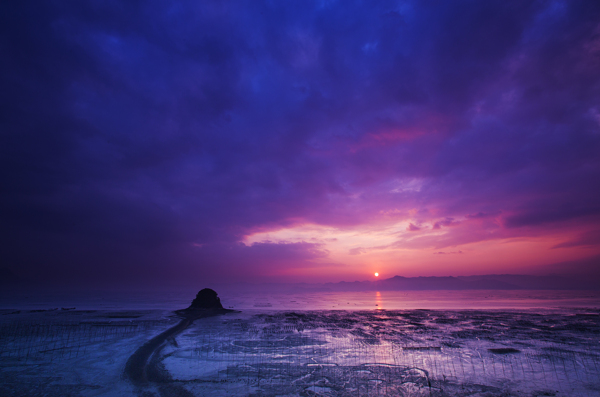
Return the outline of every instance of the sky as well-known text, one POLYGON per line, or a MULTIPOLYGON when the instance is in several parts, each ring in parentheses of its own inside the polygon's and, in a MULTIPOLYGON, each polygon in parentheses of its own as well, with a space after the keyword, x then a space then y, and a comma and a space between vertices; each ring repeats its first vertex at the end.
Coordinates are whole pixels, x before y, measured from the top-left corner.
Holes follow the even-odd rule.
POLYGON ((105 1, 3 2, 0 6, 0 192, 1 268, 25 279, 72 285, 231 282, 326 282, 372 280, 376 271, 381 277, 600 272, 600 2, 591 1, 105 1))

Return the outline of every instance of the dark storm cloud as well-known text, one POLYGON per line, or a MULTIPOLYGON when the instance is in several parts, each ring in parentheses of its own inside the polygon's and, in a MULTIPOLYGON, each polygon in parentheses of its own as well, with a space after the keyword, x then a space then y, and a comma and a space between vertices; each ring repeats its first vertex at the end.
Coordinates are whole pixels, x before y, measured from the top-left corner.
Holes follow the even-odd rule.
MULTIPOLYGON (((550 2, 496 1, 416 2, 162 2, 6 2, 0 6, 1 105, 0 170, 4 266, 22 274, 66 275, 105 274, 126 269, 163 275, 166 268, 199 275, 212 264, 234 263, 261 271, 277 263, 301 267, 328 252, 312 245, 240 245, 239 241, 247 234, 307 222, 341 227, 367 223, 383 210, 435 207, 438 227, 454 225, 449 219, 467 214, 503 216, 503 227, 513 230, 571 222, 598 224, 600 191, 600 104, 600 6, 596 1, 550 2), (420 186, 389 187, 396 181, 421 180, 420 186)), ((509 233, 479 229, 467 230, 465 225, 443 241, 457 244, 509 233)))

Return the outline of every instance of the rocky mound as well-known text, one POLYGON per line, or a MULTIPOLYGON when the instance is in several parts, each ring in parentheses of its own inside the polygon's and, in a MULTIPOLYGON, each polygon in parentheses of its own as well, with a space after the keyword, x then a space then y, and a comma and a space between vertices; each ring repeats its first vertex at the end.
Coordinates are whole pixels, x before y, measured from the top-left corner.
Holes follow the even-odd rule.
POLYGON ((209 288, 205 288, 200 290, 191 304, 190 308, 211 309, 224 309, 217 294, 215 291, 209 288))

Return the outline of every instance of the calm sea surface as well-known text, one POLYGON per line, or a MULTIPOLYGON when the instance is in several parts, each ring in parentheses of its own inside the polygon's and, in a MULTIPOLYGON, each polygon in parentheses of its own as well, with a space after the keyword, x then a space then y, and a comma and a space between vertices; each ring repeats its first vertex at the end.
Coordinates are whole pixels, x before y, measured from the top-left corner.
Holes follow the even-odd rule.
MULTIPOLYGON (((389 310, 408 309, 524 309, 547 308, 600 308, 600 291, 550 291, 530 290, 508 291, 406 291, 330 292, 276 293, 242 292, 234 290, 220 289, 218 292, 224 307, 245 310, 364 310, 385 309, 389 310)), ((188 307, 196 292, 187 288, 167 291, 111 291, 23 292, 1 293, 0 298, 0 309, 43 309, 62 308, 123 310, 146 309, 174 310, 188 307)))

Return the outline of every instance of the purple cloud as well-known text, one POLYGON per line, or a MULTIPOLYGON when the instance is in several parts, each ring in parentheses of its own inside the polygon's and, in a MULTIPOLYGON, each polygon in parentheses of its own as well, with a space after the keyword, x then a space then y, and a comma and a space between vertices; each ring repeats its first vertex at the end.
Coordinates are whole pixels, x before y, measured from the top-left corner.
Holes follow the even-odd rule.
POLYGON ((408 227, 405 229, 408 231, 413 232, 421 230, 421 227, 419 227, 411 223, 410 223, 408 227))
POLYGON ((575 239, 558 244, 551 248, 557 248, 584 247, 592 247, 600 245, 600 230, 593 230, 595 231, 590 231, 583 233, 575 239))
POLYGON ((451 218, 449 217, 444 220, 435 222, 433 229, 440 229, 442 225, 447 227, 450 226, 455 226, 460 224, 460 222, 454 220, 454 218, 451 218))
POLYGON ((367 252, 367 250, 361 247, 356 247, 358 248, 353 248, 349 250, 349 254, 352 255, 359 255, 363 253, 367 252))
MULTIPOLYGON (((325 5, 319 2, 231 4, 177 1, 166 3, 43 3, 33 7, 12 1, 0 6, 2 127, 0 135, 0 207, 5 266, 20 275, 80 281, 93 277, 109 280, 116 270, 125 279, 143 271, 157 281, 167 273, 207 275, 233 269, 257 280, 280 264, 289 269, 324 262, 330 253, 327 245, 300 242, 243 244, 245 236, 313 224, 340 230, 369 230, 409 224, 408 231, 420 231, 384 245, 390 249, 442 249, 480 241, 525 237, 565 236, 559 247, 598 247, 586 233, 600 226, 600 68, 599 5, 586 0, 563 3, 488 1, 435 4, 387 2, 325 5)), ((364 253, 362 248, 352 248, 350 254, 364 253)))

